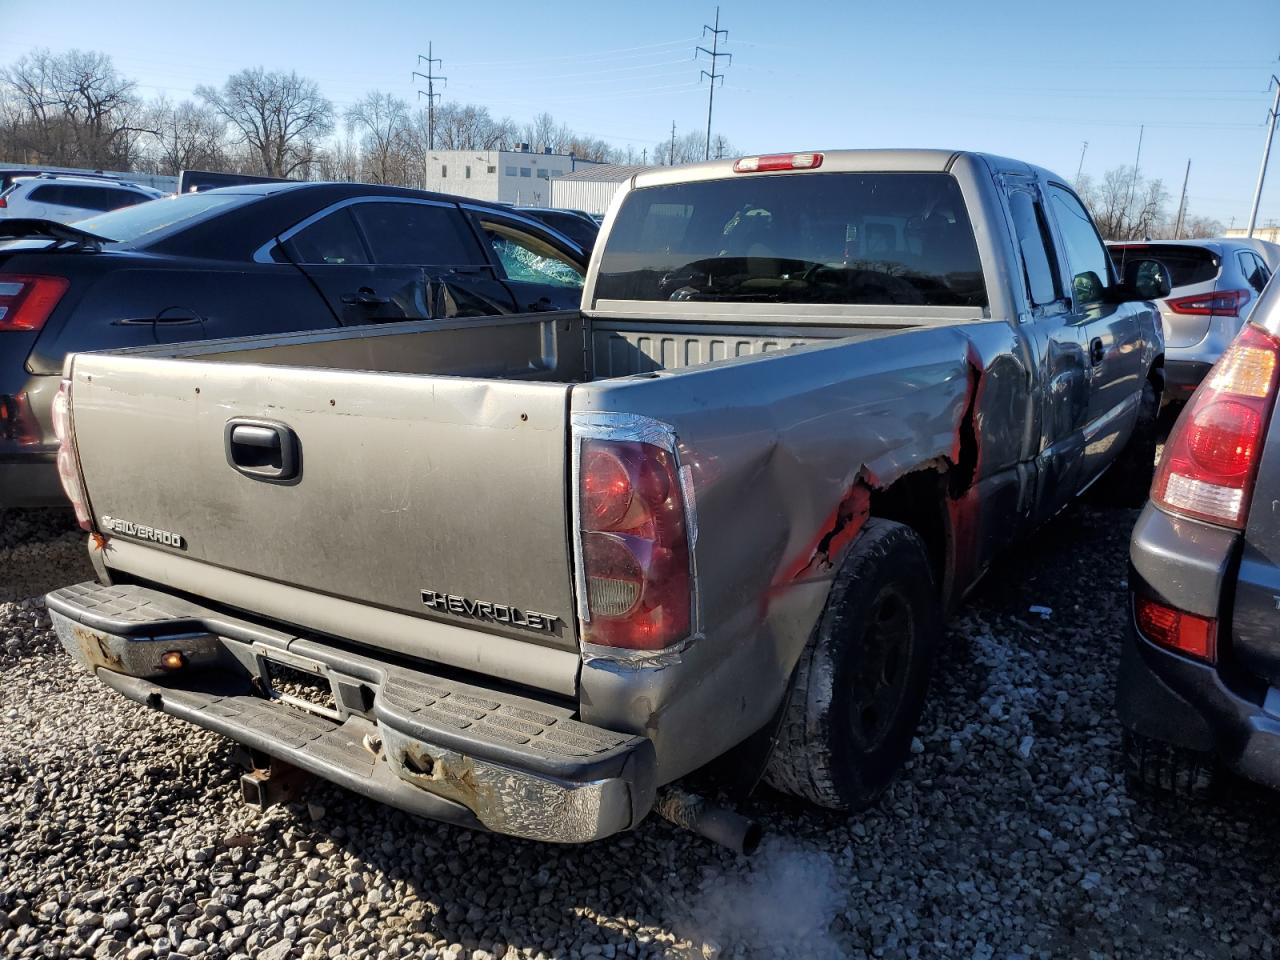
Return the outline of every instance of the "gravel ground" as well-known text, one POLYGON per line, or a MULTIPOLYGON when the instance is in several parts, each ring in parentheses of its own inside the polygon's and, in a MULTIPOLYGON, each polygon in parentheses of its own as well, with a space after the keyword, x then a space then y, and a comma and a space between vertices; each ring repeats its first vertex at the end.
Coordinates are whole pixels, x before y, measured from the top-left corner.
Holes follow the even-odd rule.
POLYGON ((731 957, 1273 957, 1280 920, 1274 796, 1240 783, 1230 788, 1231 805, 1184 811, 1130 796, 1119 773, 1113 682, 1124 596, 1125 549, 1135 513, 1076 507, 994 571, 951 624, 950 639, 909 767, 876 810, 851 819, 817 813, 763 791, 744 808, 764 821, 771 837, 756 858, 746 861, 656 820, 633 834, 579 849, 544 846, 426 823, 320 784, 305 802, 260 813, 240 805, 227 742, 122 700, 73 669, 57 645, 38 599, 16 599, 89 575, 77 532, 59 516, 0 517, 0 564, 10 582, 0 588, 0 737, 0 955, 64 957, 351 957, 710 956, 731 957))

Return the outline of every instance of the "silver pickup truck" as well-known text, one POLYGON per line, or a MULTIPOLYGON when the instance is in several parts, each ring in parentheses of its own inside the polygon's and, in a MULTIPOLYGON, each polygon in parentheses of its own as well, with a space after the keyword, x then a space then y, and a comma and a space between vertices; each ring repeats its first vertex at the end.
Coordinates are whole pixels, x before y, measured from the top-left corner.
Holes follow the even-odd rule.
POLYGON ((60 473, 85 529, 98 578, 48 595, 55 628, 73 658, 119 694, 237 740, 252 750, 422 816, 531 838, 579 843, 637 827, 673 782, 718 760, 758 770, 775 787, 828 808, 854 810, 873 801, 899 768, 919 718, 946 610, 973 586, 997 552, 1096 482, 1101 495, 1140 504, 1150 482, 1164 349, 1153 299, 1169 292, 1160 263, 1130 259, 1121 278, 1076 194, 1053 173, 1009 159, 945 151, 844 151, 760 156, 639 174, 617 195, 592 259, 581 311, 399 324, 72 355, 56 406, 60 473))

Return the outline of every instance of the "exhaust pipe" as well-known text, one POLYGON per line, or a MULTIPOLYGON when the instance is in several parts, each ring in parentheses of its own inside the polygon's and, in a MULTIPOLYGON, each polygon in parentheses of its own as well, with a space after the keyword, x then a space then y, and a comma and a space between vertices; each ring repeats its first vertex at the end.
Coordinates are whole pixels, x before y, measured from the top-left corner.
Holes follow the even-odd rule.
POLYGON ((763 838, 763 831, 758 822, 700 796, 672 787, 667 787, 658 792, 654 809, 662 817, 675 825, 689 830, 707 839, 724 846, 741 855, 750 856, 757 850, 763 838))

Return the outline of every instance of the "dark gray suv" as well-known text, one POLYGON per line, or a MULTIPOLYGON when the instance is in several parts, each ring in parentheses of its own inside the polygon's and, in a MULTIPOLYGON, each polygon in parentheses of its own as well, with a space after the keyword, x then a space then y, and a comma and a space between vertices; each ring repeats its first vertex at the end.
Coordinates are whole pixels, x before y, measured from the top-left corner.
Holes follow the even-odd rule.
POLYGON ((1186 795, 1208 792, 1218 771, 1228 769, 1280 789, 1280 419, 1273 416, 1280 373, 1280 286, 1267 286, 1249 321, 1196 391, 1169 435, 1148 502, 1136 526, 1131 543, 1131 627, 1122 656, 1118 692, 1119 714, 1126 729, 1125 754, 1130 775, 1144 785, 1186 795))

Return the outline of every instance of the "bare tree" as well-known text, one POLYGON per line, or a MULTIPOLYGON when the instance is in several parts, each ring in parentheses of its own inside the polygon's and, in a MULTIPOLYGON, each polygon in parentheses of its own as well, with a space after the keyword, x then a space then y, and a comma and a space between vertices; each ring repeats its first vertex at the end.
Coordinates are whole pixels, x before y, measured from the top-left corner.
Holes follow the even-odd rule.
POLYGON ((33 161, 72 166, 126 167, 134 160, 140 138, 149 131, 143 122, 133 83, 119 75, 106 54, 74 50, 55 55, 47 50, 34 50, 0 72, 4 146, 7 152, 33 161))
POLYGON ((363 149, 365 174, 373 183, 405 183, 408 163, 415 154, 408 105, 405 101, 390 94, 376 91, 370 93, 346 112, 348 130, 358 135, 363 149))
POLYGON ((185 169, 221 169, 227 161, 223 142, 225 124, 221 117, 209 107, 185 101, 175 106, 161 96, 150 107, 150 125, 154 131, 150 145, 154 172, 175 177, 185 169))
POLYGON ((317 142, 329 134, 333 126, 333 107, 329 100, 322 96, 316 83, 293 72, 268 72, 259 67, 243 70, 230 76, 220 90, 203 85, 196 88, 196 95, 223 117, 234 131, 238 141, 247 144, 260 164, 261 172, 269 176, 286 177, 306 168, 317 160, 317 142))
POLYGON ((1075 187, 1089 209, 1102 236, 1108 240, 1126 240, 1172 236, 1174 226, 1169 215, 1169 195, 1161 179, 1149 180, 1136 173, 1133 166, 1121 166, 1107 170, 1099 183, 1087 175, 1082 176, 1075 187))

